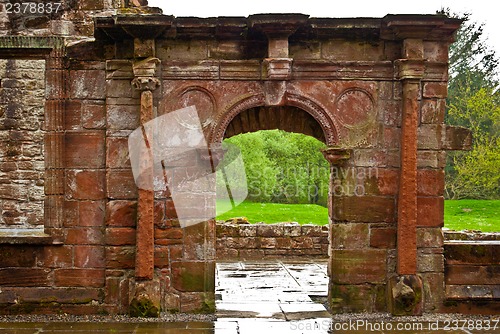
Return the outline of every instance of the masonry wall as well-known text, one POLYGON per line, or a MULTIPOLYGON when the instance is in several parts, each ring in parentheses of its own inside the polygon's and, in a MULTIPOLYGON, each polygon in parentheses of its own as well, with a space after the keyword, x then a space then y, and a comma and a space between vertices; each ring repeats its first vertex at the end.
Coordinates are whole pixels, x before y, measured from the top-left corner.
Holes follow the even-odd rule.
POLYGON ((445 297, 444 310, 448 312, 497 314, 500 310, 500 234, 456 233, 446 233, 447 239, 444 244, 445 256, 445 297))
MULTIPOLYGON (((321 227, 274 226, 218 227, 228 235, 219 239, 219 253, 242 258, 253 255, 280 256, 286 254, 323 255, 329 239, 330 295, 334 312, 387 311, 387 280, 396 275, 396 245, 398 185, 400 178, 400 156, 402 85, 395 77, 395 64, 402 56, 402 39, 381 19, 361 19, 353 40, 341 21, 303 18, 304 25, 289 40, 284 58, 267 58, 274 45, 246 19, 206 19, 159 17, 127 12, 113 17, 121 3, 98 1, 83 1, 69 6, 60 17, 30 22, 14 17, 3 17, 4 34, 16 34, 0 40, 4 54, 13 57, 38 50, 37 57, 46 61, 45 112, 43 121, 44 151, 33 160, 44 158, 44 235, 39 238, 8 237, 0 240, 0 313, 64 312, 69 313, 128 313, 133 298, 147 293, 162 311, 209 312, 214 309, 214 274, 216 251, 216 229, 214 219, 182 229, 175 208, 183 205, 197 216, 202 208, 215 206, 194 190, 192 196, 181 203, 174 203, 167 188, 142 201, 133 178, 128 152, 128 135, 145 122, 145 110, 156 117, 189 105, 196 105, 208 142, 217 143, 225 137, 270 126, 314 135, 330 145, 352 148, 352 154, 343 166, 332 166, 329 238, 321 227), (152 218, 152 234, 146 242, 138 239, 138 219, 152 218), (16 35, 29 34, 68 36, 67 40, 49 43, 16 35), (141 79, 139 59, 150 59, 153 74, 141 79), (137 268, 145 262, 152 265, 151 277, 138 277, 137 268), (152 247, 147 259, 137 256, 139 241, 152 247), (135 21, 137 30, 131 28, 129 20, 135 21), (150 39, 148 33, 157 33, 156 39, 150 39), (95 41, 83 38, 95 34, 95 41)), ((458 147, 461 142, 443 123, 446 93, 448 41, 456 23, 423 41, 421 58, 426 59, 423 77, 418 87, 420 111, 418 122, 418 273, 424 278, 425 311, 436 311, 444 296, 444 267, 442 226, 444 167, 444 150, 458 147)), ((35 165, 28 171, 38 178, 28 178, 31 183, 43 179, 35 165)), ((186 158, 179 166, 188 168, 192 161, 186 158)), ((11 79, 6 72, 2 85, 11 79)), ((7 189, 1 182, 0 191, 7 189)))
POLYGON ((307 258, 327 258, 329 245, 328 234, 328 226, 304 225, 286 223, 278 224, 260 224, 256 225, 248 224, 239 224, 217 223, 216 230, 216 252, 217 260, 229 261, 246 260, 281 259, 306 257, 307 258))
POLYGON ((45 74, 45 60, 26 60, 4 59, 0 61, 0 143, 0 234, 3 229, 43 229, 44 223, 44 153, 44 128, 45 74))

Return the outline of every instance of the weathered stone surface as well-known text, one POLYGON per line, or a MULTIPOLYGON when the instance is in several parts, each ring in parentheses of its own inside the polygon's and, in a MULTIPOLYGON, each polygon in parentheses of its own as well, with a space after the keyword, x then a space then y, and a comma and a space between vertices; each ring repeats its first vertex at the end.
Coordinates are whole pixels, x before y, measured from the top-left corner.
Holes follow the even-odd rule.
POLYGON ((361 249, 357 250, 332 250, 331 264, 334 269, 331 276, 334 283, 343 284, 381 283, 385 283, 386 273, 386 251, 379 249, 361 249))
POLYGON ((444 197, 422 197, 418 196, 417 199, 417 226, 422 227, 442 227, 444 223, 444 197))
POLYGON ((133 227, 136 225, 137 209, 137 205, 136 201, 118 200, 109 201, 106 206, 106 226, 123 227, 133 227))
POLYGON ((331 245, 332 249, 358 249, 367 248, 369 243, 369 225, 364 223, 360 224, 347 223, 345 224, 335 224, 335 223, 331 225, 331 245))
POLYGON ((362 222, 394 222, 395 218, 395 202, 394 198, 390 197, 364 196, 352 196, 350 197, 338 197, 334 199, 333 214, 333 219, 337 221, 362 222))
POLYGON ((445 266, 445 280, 446 284, 455 285, 496 285, 500 284, 500 265, 481 266, 472 264, 470 265, 445 266))
POLYGON ((102 269, 57 269, 54 274, 56 286, 69 287, 100 287, 104 286, 105 278, 105 271, 102 269))
POLYGON ((179 291, 186 292, 194 292, 213 291, 215 283, 215 262, 172 262, 172 286, 179 291))

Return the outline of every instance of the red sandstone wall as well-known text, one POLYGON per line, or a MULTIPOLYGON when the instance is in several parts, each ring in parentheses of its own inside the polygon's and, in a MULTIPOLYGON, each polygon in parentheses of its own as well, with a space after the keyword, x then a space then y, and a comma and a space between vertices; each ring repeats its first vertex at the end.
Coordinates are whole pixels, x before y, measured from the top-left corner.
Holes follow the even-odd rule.
POLYGON ((249 224, 236 224, 218 223, 216 229, 216 256, 218 260, 232 261, 245 260, 285 259, 289 257, 310 257, 327 258, 329 245, 328 234, 328 226, 324 226, 289 224, 285 223, 268 225, 264 224, 253 225, 249 224))

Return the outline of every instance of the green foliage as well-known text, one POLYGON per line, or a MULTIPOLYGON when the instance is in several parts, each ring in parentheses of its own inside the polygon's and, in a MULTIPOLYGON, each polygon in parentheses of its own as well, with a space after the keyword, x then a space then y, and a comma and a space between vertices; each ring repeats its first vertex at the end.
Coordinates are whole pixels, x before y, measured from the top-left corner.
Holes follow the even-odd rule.
MULTIPOLYGON (((322 206, 311 204, 290 204, 268 203, 258 203, 245 201, 235 208, 216 217, 217 220, 226 220, 237 217, 246 217, 250 223, 264 222, 268 224, 282 222, 297 222, 300 224, 305 224, 324 225, 328 224, 328 209, 322 206)), ((217 207, 225 207, 224 203, 217 203, 217 207)))
POLYGON ((320 151, 326 145, 312 137, 294 133, 289 133, 279 130, 270 130, 238 135, 223 141, 239 147, 244 161, 248 187, 248 200, 256 202, 295 203, 313 203, 326 206, 328 195, 329 173, 329 166, 320 151))
POLYGON ((449 152, 446 169, 446 197, 454 199, 468 198, 485 199, 491 199, 500 198, 500 151, 499 147, 500 119, 500 98, 498 90, 498 76, 497 67, 499 62, 494 52, 488 48, 483 35, 483 25, 470 21, 470 14, 453 15, 465 20, 457 35, 457 41, 450 46, 450 73, 448 105, 446 120, 447 124, 462 126, 471 129, 473 137, 473 148, 471 152, 449 152))
POLYGON ((460 152, 452 155, 453 169, 447 177, 447 195, 454 199, 466 198, 487 199, 495 199, 500 198, 500 111, 499 94, 494 92, 489 88, 481 88, 476 92, 464 97, 455 97, 456 103, 451 103, 448 112, 451 117, 472 130, 474 137, 473 148, 471 152, 460 152))
POLYGON ((445 203, 445 211, 444 218, 446 227, 453 230, 479 230, 483 232, 500 232, 500 200, 447 200, 445 203))

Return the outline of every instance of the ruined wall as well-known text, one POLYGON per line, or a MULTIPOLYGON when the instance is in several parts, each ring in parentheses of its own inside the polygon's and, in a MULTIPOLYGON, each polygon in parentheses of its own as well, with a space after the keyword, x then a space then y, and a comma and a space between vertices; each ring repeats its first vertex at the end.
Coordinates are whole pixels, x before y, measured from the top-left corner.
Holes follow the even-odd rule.
POLYGON ((500 233, 479 233, 447 232, 444 246, 445 254, 445 283, 446 287, 444 308, 447 312, 499 314, 500 309, 500 266, 498 260, 500 256, 500 233))
POLYGON ((34 229, 43 229, 44 223, 44 146, 44 129, 45 75, 45 60, 28 60, 2 59, 0 63, 0 136, 1 140, 0 149, 0 181, 2 185, 0 189, 0 229, 34 229))
MULTIPOLYGON (((190 196, 175 204, 168 189, 139 190, 134 181, 128 151, 128 137, 132 131, 153 118, 195 104, 208 143, 220 143, 225 136, 258 129, 264 125, 282 126, 284 130, 303 131, 323 140, 331 148, 325 155, 332 165, 330 208, 330 299, 334 312, 388 311, 388 282, 403 273, 395 266, 407 257, 416 267, 408 273, 422 278, 426 311, 437 311, 442 302, 444 287, 443 238, 442 234, 444 150, 466 146, 468 132, 459 137, 456 130, 444 125, 447 72, 447 47, 459 23, 444 17, 387 17, 383 19, 354 19, 352 26, 343 19, 310 19, 304 15, 278 15, 215 19, 175 18, 140 9, 105 12, 118 4, 105 1, 83 1, 63 14, 60 19, 70 21, 73 14, 82 19, 60 27, 74 32, 68 40, 3 38, 1 51, 12 58, 37 51, 37 59, 46 59, 44 131, 45 181, 44 237, 40 238, 5 237, 0 247, 0 313, 49 312, 84 313, 124 313, 148 304, 149 311, 213 312, 216 245, 216 221, 212 220, 182 228, 175 209, 188 208, 195 219, 206 209, 214 209, 215 203, 203 196, 203 187, 194 187, 190 196), (408 195, 416 223, 405 228, 414 241, 398 245, 396 235, 406 224, 398 210, 406 174, 418 182, 418 189, 408 195), (416 145, 414 167, 402 161, 400 143, 416 145), (411 128, 419 133, 405 141, 401 130, 407 126, 401 110, 418 118, 411 128), (86 19, 99 15, 92 23, 95 40, 81 38, 90 35, 86 19), (338 156, 332 146, 342 147, 338 156)), ((325 252, 325 232, 318 227, 276 228, 248 226, 266 248, 263 254, 282 254, 281 243, 290 237, 290 250, 305 253, 325 252)), ((189 169, 195 160, 207 158, 196 151, 195 159, 180 159, 178 167, 189 169)), ((54 34, 52 23, 40 21, 39 34, 54 34)), ((238 231, 238 245, 252 241, 238 231)), ((220 239, 219 244, 228 246, 229 237, 220 239)))
POLYGON ((218 260, 232 261, 243 260, 282 259, 298 257, 319 258, 327 258, 329 245, 328 234, 329 229, 328 226, 302 225, 286 223, 274 224, 260 224, 256 225, 248 224, 239 224, 217 223, 216 230, 216 256, 218 260))

